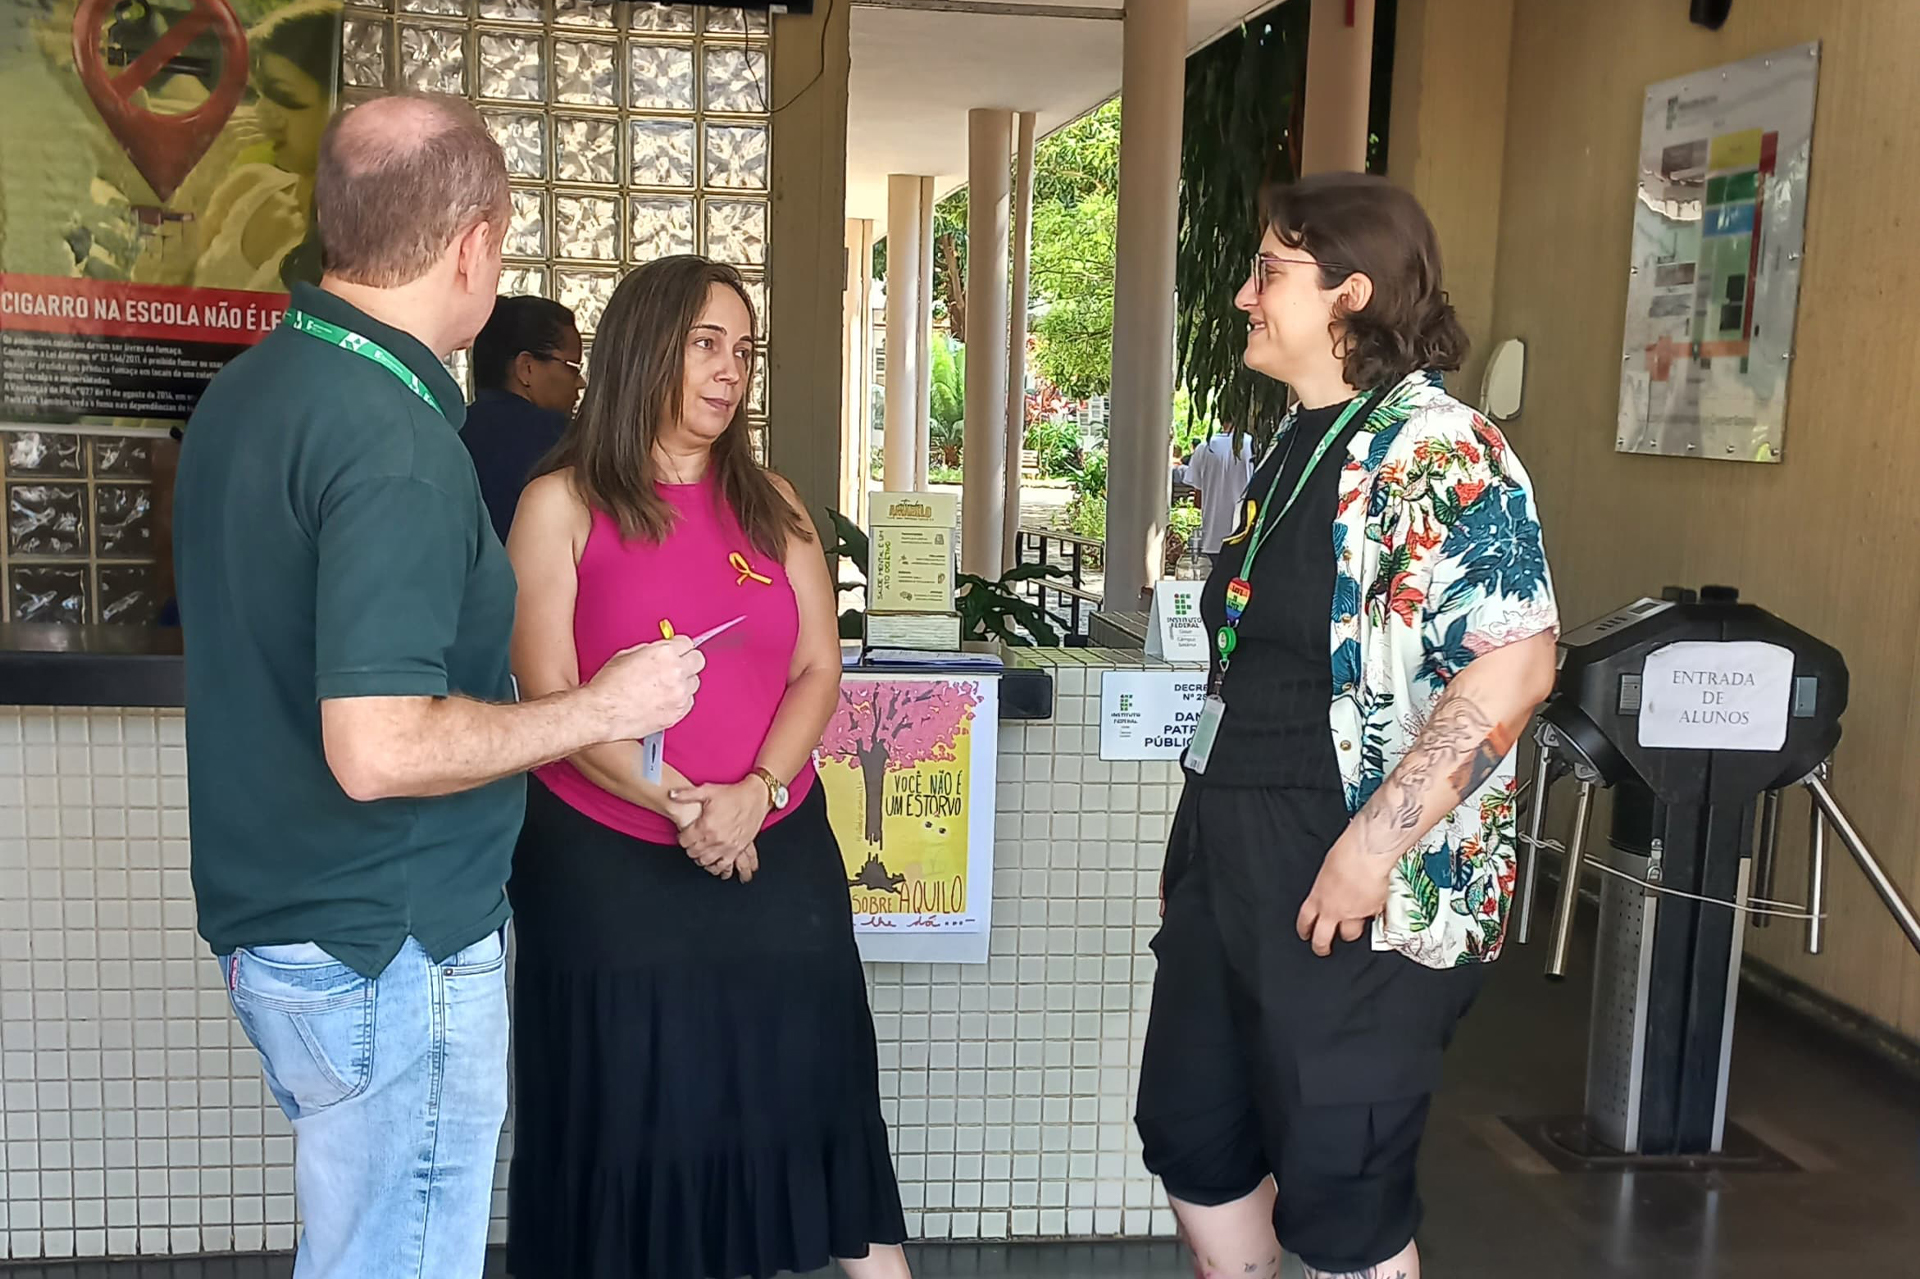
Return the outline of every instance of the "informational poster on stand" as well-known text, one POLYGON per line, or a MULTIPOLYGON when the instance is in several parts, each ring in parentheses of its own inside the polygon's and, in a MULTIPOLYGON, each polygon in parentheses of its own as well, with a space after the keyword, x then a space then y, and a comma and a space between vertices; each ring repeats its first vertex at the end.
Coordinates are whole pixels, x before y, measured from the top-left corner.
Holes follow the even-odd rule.
POLYGON ((284 310, 289 279, 317 278, 317 253, 308 231, 317 144, 333 109, 342 26, 339 0, 168 0, 130 6, 106 0, 0 0, 0 117, 10 122, 0 156, 0 417, 17 422, 99 425, 120 433, 159 431, 188 416, 214 372, 274 327, 284 310))
POLYGON ((1812 42, 1656 84, 1646 91, 1636 189, 1616 443, 1617 451, 1752 462, 1779 461, 1793 351, 1820 46, 1812 42))
POLYGON ((998 681, 996 676, 897 675, 876 677, 849 672, 817 756, 832 825, 843 851, 859 949, 869 961, 985 963, 991 918, 996 768, 998 741, 998 681))
POLYGON ((875 493, 870 500, 870 611, 901 613, 941 613, 953 610, 955 590, 955 529, 957 522, 957 499, 951 494, 913 493, 875 493))

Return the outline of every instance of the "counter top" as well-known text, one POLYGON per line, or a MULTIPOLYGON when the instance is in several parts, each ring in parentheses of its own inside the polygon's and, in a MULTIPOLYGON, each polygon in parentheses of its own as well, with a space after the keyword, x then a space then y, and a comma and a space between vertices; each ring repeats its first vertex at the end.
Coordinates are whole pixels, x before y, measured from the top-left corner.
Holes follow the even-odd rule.
MULTIPOLYGON (((27 706, 179 707, 184 705, 184 666, 179 629, 127 626, 80 626, 46 623, 0 623, 0 705, 27 706)), ((1000 715, 1004 720, 1045 720, 1053 715, 1053 680, 1048 666, 1028 663, 1016 655, 1004 669, 980 673, 997 675, 1001 680, 1000 715)), ((939 668, 892 665, 853 668, 867 675, 955 674, 939 668)))
POLYGON ((0 623, 0 706, 87 706, 176 707, 184 705, 184 666, 179 629, 138 626, 83 626, 53 623, 0 623))

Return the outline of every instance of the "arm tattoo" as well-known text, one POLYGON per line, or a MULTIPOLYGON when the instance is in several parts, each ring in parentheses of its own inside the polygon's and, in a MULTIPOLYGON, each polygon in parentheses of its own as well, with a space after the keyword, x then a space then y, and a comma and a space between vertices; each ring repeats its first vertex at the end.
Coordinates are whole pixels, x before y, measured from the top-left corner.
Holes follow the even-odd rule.
POLYGON ((1455 804, 1478 789, 1512 747, 1513 735, 1459 690, 1454 689, 1445 694, 1411 749, 1356 818, 1361 848, 1376 856, 1397 856, 1418 839, 1430 823, 1424 820, 1429 800, 1438 792, 1449 796, 1455 804))

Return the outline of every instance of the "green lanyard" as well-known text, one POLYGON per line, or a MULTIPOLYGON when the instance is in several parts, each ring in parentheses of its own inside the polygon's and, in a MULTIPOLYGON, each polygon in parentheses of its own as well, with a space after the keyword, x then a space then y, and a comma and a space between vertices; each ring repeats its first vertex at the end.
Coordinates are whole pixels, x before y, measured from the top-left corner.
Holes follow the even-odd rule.
POLYGON ((1226 620, 1216 635, 1220 674, 1223 680, 1234 650, 1238 623, 1251 597, 1251 575, 1259 551, 1295 503, 1323 457, 1361 409, 1376 397, 1356 395, 1336 418, 1313 451, 1297 479, 1285 504, 1274 515, 1272 507, 1285 465, 1277 467, 1247 540, 1247 547, 1240 574, 1227 585, 1226 620))
POLYGON ((378 343, 361 335, 296 308, 289 308, 282 322, 291 328, 363 357, 384 368, 444 418, 444 411, 429 387, 401 361, 378 343))

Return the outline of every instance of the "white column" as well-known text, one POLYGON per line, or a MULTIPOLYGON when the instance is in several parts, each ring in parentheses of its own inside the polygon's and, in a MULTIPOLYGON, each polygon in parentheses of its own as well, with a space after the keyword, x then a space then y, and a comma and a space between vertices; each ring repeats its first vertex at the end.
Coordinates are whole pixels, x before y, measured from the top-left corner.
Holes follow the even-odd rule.
POLYGON ((1188 0, 1126 0, 1123 37, 1122 130, 1120 149, 1104 608, 1115 612, 1138 609, 1149 586, 1164 575, 1164 535, 1170 503, 1170 426, 1173 374, 1174 282, 1188 0))
POLYGON ((917 463, 915 418, 919 399, 918 383, 925 381, 924 348, 916 345, 921 299, 917 266, 921 256, 920 177, 895 174, 888 177, 887 249, 884 447, 884 483, 888 491, 908 491, 914 487, 917 463))
POLYGON ((926 491, 929 486, 929 471, 932 456, 930 442, 930 348, 932 337, 932 312, 934 297, 935 210, 934 181, 933 176, 921 176, 919 204, 921 224, 920 255, 917 261, 920 303, 916 340, 922 371, 918 384, 916 415, 916 491, 926 491))
POLYGON ((966 275, 966 418, 963 438, 962 569, 993 580, 1002 574, 1002 534, 1005 493, 1009 235, 1012 111, 977 107, 969 111, 968 260, 966 275))
POLYGON ((870 407, 872 375, 871 344, 871 305, 873 224, 870 219, 845 219, 846 271, 843 296, 842 405, 843 464, 838 509, 857 523, 863 523, 865 495, 870 485, 869 452, 871 446, 870 407))
POLYGON ((1332 171, 1365 171, 1366 164, 1375 0, 1312 0, 1303 110, 1301 158, 1302 174, 1332 171))
POLYGON ((1020 518, 1021 453, 1024 445, 1027 324, 1030 295, 1031 234, 1036 113, 1023 111, 1017 115, 1017 134, 1014 163, 1012 267, 1009 309, 1007 423, 1002 554, 1002 569, 1012 567, 1020 518))

